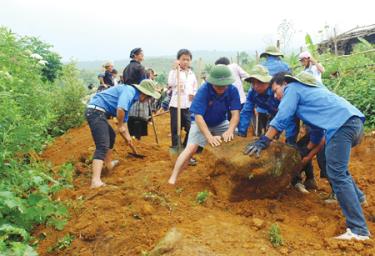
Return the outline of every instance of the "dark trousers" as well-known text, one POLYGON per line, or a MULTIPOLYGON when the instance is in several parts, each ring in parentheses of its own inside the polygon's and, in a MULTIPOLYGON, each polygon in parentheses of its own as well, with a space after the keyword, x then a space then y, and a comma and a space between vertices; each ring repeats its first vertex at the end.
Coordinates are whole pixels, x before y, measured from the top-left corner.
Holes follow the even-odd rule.
MULTIPOLYGON (((171 121, 170 123, 172 137, 171 135, 172 144, 172 147, 176 147, 178 145, 177 122, 177 108, 171 107, 170 108, 170 114, 171 121)), ((185 129, 186 135, 182 144, 185 147, 187 145, 188 137, 189 129, 190 131, 191 121, 189 109, 181 109, 181 128, 185 129)))
POLYGON ((104 160, 108 150, 113 148, 115 141, 116 134, 113 129, 108 122, 106 113, 102 112, 98 110, 90 109, 86 109, 85 116, 90 128, 96 147, 93 159, 104 160))

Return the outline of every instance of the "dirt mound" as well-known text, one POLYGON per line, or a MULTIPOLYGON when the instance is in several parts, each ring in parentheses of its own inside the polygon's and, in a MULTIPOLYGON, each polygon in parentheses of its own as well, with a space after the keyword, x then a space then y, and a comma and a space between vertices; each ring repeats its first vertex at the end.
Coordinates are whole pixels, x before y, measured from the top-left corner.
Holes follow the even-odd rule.
POLYGON ((273 197, 278 196, 290 183, 292 179, 299 169, 300 158, 299 154, 295 148, 279 142, 271 143, 270 147, 263 151, 259 158, 246 156, 242 153, 243 149, 250 141, 242 138, 237 138, 233 141, 225 144, 220 147, 206 149, 212 154, 207 154, 207 159, 212 165, 208 168, 213 171, 210 174, 212 187, 216 194, 221 198, 233 201, 238 201, 246 199, 251 199, 273 197))
MULTIPOLYGON (((175 247, 161 255, 221 255, 375 255, 375 245, 372 241, 366 242, 337 242, 329 238, 345 231, 345 222, 338 205, 325 205, 322 200, 328 195, 329 186, 325 180, 320 180, 317 165, 315 171, 320 189, 307 195, 301 195, 292 188, 288 189, 276 199, 259 199, 230 202, 211 189, 211 162, 205 158, 205 153, 198 156, 198 166, 190 167, 180 176, 176 186, 169 186, 167 182, 172 168, 168 152, 170 141, 168 116, 159 116, 156 121, 161 143, 157 147, 150 127, 150 136, 135 143, 141 153, 147 155, 144 160, 125 157, 129 150, 118 135, 114 156, 120 160, 120 165, 111 173, 106 174, 103 179, 109 186, 97 189, 89 189, 91 174, 90 159, 93 149, 91 135, 87 126, 72 130, 55 141, 42 156, 57 166, 69 160, 74 162, 77 170, 74 181, 74 189, 63 191, 56 195, 58 199, 66 201, 70 208, 71 218, 62 232, 41 226, 35 230, 34 236, 39 238, 39 255, 120 256, 146 255, 155 248, 167 233, 174 228, 183 235, 175 247), (272 224, 279 224, 284 243, 281 247, 273 247, 269 238, 269 229, 272 224), (48 251, 52 245, 69 233, 75 237, 71 245, 64 250, 48 251), (197 192, 208 191, 208 198, 202 205, 196 202, 197 192)), ((375 181, 373 156, 375 152, 375 137, 367 137, 360 146, 353 151, 350 167, 354 178, 366 194, 370 206, 364 210, 371 231, 375 234, 375 181)))

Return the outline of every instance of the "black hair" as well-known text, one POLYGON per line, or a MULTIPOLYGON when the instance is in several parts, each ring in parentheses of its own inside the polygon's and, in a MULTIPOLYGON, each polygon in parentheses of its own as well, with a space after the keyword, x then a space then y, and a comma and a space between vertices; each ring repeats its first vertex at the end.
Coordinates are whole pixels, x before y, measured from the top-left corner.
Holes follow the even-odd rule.
POLYGON ((135 49, 131 50, 130 54, 130 58, 133 59, 135 56, 136 55, 140 54, 143 50, 141 49, 143 48, 133 48, 135 49))
POLYGON ((112 69, 111 74, 118 74, 118 71, 116 69, 112 69))
POLYGON ((221 64, 225 65, 229 65, 230 64, 230 60, 226 57, 220 57, 217 61, 216 59, 215 65, 221 64))
POLYGON ((153 69, 149 68, 146 70, 146 78, 149 79, 150 79, 151 74, 155 74, 155 71, 153 69))
POLYGON ((290 74, 287 72, 279 72, 274 75, 269 83, 271 87, 274 83, 275 83, 279 85, 283 85, 286 80, 285 77, 285 75, 290 74))
POLYGON ((192 59, 192 54, 190 50, 186 49, 180 49, 177 54, 177 60, 180 59, 180 58, 182 55, 186 55, 190 56, 191 61, 192 59))

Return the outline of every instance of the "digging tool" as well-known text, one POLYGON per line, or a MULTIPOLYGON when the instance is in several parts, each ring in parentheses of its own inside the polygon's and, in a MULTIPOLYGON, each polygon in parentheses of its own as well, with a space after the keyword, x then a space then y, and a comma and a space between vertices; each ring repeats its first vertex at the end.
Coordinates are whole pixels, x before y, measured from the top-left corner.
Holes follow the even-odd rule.
POLYGON ((256 113, 255 118, 256 119, 255 124, 255 134, 256 136, 260 136, 259 129, 259 115, 260 114, 256 113))
POLYGON ((170 148, 170 153, 173 157, 173 155, 177 156, 181 153, 182 149, 181 140, 181 92, 180 79, 180 75, 179 64, 176 69, 177 90, 177 131, 178 141, 177 148, 170 148))
MULTIPOLYGON (((128 153, 128 155, 133 157, 142 159, 145 158, 145 155, 139 154, 138 153, 134 145, 130 144, 128 144, 132 151, 131 153, 128 153)), ((120 133, 120 134, 123 138, 126 142, 127 141, 123 133, 120 133)))
POLYGON ((159 145, 158 134, 157 136, 156 126, 153 113, 152 112, 150 104, 148 104, 150 115, 151 113, 151 119, 153 127, 153 131, 154 131, 155 138, 157 145, 159 145))

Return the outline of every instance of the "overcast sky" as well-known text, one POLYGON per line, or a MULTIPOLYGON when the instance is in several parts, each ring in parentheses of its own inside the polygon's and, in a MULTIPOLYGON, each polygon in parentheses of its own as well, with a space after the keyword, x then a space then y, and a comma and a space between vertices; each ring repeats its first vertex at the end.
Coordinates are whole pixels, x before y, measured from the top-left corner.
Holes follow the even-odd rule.
POLYGON ((65 61, 72 57, 79 60, 113 60, 127 58, 130 50, 135 47, 143 47, 146 56, 174 55, 179 48, 188 48, 192 50, 249 51, 261 50, 270 43, 277 40, 277 27, 285 19, 292 23, 296 32, 293 37, 292 48, 302 46, 306 32, 313 35, 315 40, 322 38, 318 32, 328 25, 333 29, 334 25, 340 33, 359 25, 367 25, 375 23, 375 0, 340 1, 318 0, 302 1, 280 0, 276 1, 256 0, 229 0, 225 1, 211 0, 191 0, 187 1, 169 0, 118 0, 104 1, 92 0, 88 1, 72 0, 0 0, 0 25, 7 26, 18 34, 37 36, 55 46, 55 50, 63 56, 65 61))

